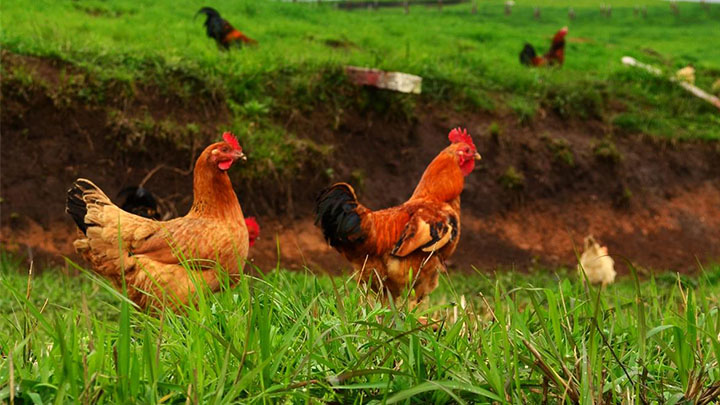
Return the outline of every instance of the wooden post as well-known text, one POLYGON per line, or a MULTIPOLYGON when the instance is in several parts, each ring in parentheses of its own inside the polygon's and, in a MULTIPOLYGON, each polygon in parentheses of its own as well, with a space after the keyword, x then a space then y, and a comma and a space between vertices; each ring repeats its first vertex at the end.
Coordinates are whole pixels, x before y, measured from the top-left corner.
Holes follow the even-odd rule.
POLYGON ((568 16, 570 20, 574 20, 576 18, 576 14, 573 8, 571 6, 568 11, 568 16))
POLYGON ((359 85, 369 86, 396 91, 404 93, 421 94, 422 78, 418 76, 400 72, 388 72, 380 70, 353 66, 346 66, 345 71, 351 83, 359 85))
POLYGON ((534 14, 533 12, 534 17, 536 20, 540 20, 541 14, 540 8, 536 6, 534 9, 534 14))
POLYGON ((403 1, 404 11, 406 15, 409 14, 410 9, 409 8, 409 0, 405 0, 403 1))
POLYGON ((438 0, 438 3, 439 11, 442 12, 443 3, 442 0, 438 0))
POLYGON ((471 14, 477 14, 477 0, 473 0, 472 3, 471 14))

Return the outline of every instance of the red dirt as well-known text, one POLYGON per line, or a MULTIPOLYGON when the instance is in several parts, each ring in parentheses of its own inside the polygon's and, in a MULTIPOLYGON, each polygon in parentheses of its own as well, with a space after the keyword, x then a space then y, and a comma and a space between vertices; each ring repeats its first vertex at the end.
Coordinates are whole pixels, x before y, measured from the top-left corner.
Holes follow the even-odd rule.
MULTIPOLYGON (((276 236, 280 241, 282 267, 334 271, 348 266, 341 257, 327 246, 312 222, 313 199, 320 188, 336 180, 355 183, 362 202, 374 209, 403 202, 410 194, 426 165, 446 143, 447 129, 460 125, 468 127, 484 159, 468 178, 463 196, 462 238, 451 264, 462 269, 530 268, 574 264, 574 249, 589 232, 595 235, 617 259, 624 257, 643 267, 687 272, 697 268, 696 259, 705 262, 720 259, 720 148, 717 142, 667 142, 636 135, 616 135, 610 138, 619 152, 619 162, 597 156, 593 148, 614 129, 601 122, 564 122, 550 113, 541 113, 531 127, 518 125, 514 118, 470 112, 459 112, 419 102, 412 121, 394 118, 370 109, 338 112, 318 106, 311 114, 281 113, 275 118, 298 136, 335 147, 328 165, 335 173, 329 180, 323 167, 306 167, 293 179, 284 182, 279 179, 235 183, 246 214, 260 216, 261 238, 251 252, 254 262, 263 270, 276 265, 276 236), (499 180, 511 165, 525 176, 522 187, 509 191, 499 180), (562 162, 553 148, 561 138, 572 152, 573 165, 562 162), (496 137, 489 136, 490 123, 497 122, 503 133, 496 137)), ((36 257, 45 256, 57 262, 59 255, 70 255, 74 226, 64 213, 65 188, 78 176, 92 178, 111 195, 126 186, 137 183, 161 162, 175 169, 160 169, 145 186, 182 213, 190 206, 191 174, 179 173, 191 164, 194 151, 147 139, 141 151, 128 152, 116 147, 118 132, 108 115, 111 109, 133 118, 149 114, 156 120, 171 119, 179 123, 200 123, 199 145, 214 137, 229 117, 226 107, 212 99, 199 103, 173 98, 153 88, 135 88, 133 98, 113 98, 97 103, 74 99, 65 104, 51 97, 68 77, 83 77, 83 73, 58 62, 3 54, 4 66, 11 70, 21 66, 43 79, 45 87, 26 88, 3 79, 2 120, 0 242, 24 252, 28 245, 36 257)), ((368 97, 388 102, 385 93, 360 89, 368 97)))

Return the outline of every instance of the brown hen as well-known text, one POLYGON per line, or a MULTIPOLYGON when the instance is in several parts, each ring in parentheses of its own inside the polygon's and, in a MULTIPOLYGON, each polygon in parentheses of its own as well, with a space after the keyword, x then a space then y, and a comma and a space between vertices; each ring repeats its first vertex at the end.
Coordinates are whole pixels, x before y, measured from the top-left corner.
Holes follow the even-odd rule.
POLYGON ((66 212, 70 213, 83 235, 74 242, 74 247, 92 266, 99 274, 109 279, 120 290, 126 284, 128 297, 141 307, 169 305, 176 309, 187 303, 197 287, 206 284, 213 291, 218 290, 223 276, 229 276, 231 281, 241 273, 248 251, 248 233, 242 210, 227 173, 234 162, 246 159, 236 138, 231 133, 225 133, 223 142, 214 143, 206 148, 196 161, 193 177, 193 204, 186 216, 166 221, 156 221, 124 211, 111 202, 104 192, 89 180, 79 178, 68 191, 66 212))

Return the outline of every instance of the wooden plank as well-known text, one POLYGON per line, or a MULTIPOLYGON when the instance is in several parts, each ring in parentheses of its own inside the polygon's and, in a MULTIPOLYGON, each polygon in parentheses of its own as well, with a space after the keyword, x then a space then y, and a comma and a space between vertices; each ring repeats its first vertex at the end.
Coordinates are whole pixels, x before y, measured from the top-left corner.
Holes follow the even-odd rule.
POLYGON ((377 69, 366 68, 353 66, 346 66, 345 69, 347 76, 353 84, 369 86, 396 91, 404 93, 421 94, 422 77, 400 72, 388 72, 377 69))

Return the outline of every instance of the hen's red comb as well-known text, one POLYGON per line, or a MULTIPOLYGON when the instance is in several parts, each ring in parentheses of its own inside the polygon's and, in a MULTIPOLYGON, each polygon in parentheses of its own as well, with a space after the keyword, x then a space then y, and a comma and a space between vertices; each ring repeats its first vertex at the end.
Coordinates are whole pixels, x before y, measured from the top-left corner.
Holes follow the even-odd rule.
POLYGON ((466 129, 458 127, 459 128, 452 129, 448 135, 448 139, 453 143, 465 143, 475 148, 475 146, 470 135, 466 129))
POLYGON ((245 219, 246 225, 249 230, 253 230, 257 234, 259 233, 260 229, 259 225, 255 217, 246 217, 245 219))
POLYGON ((224 141, 230 145, 233 149, 238 150, 242 150, 242 149, 235 135, 230 132, 224 132, 222 136, 224 141))
POLYGON ((246 217, 245 219, 248 232, 249 246, 253 246, 256 240, 259 237, 260 229, 259 225, 254 217, 246 217))

